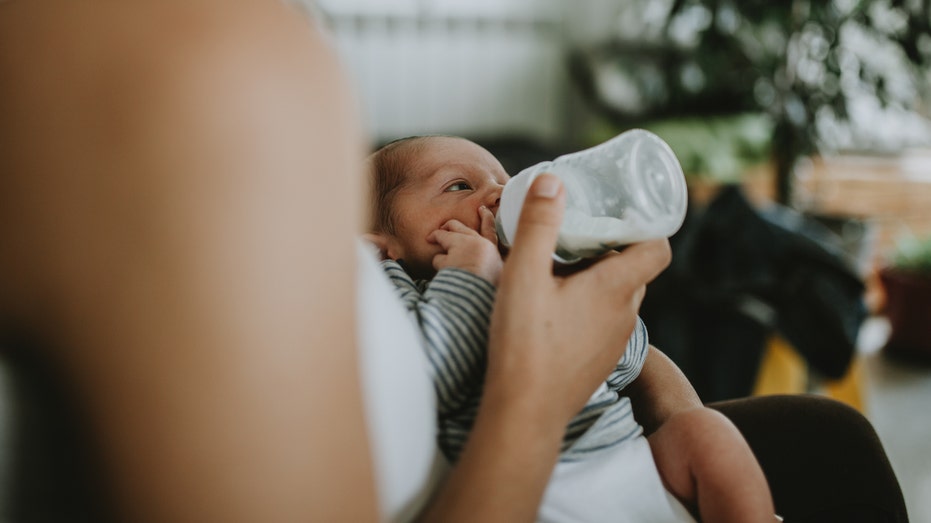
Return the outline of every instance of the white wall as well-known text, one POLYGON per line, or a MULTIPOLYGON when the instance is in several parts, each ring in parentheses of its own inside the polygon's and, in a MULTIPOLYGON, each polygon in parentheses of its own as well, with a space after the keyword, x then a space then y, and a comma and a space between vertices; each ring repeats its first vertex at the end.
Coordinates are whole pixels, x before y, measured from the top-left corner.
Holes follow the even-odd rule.
POLYGON ((514 134, 549 140, 558 139, 565 126, 567 77, 565 73, 564 2, 557 0, 325 0, 318 3, 356 87, 370 130, 377 142, 412 134, 445 133, 475 136, 514 134))
POLYGON ((470 136, 515 135, 550 141, 573 141, 573 130, 585 125, 584 107, 572 96, 566 65, 568 46, 592 44, 615 34, 640 39, 649 38, 654 29, 650 21, 663 17, 672 0, 317 0, 342 56, 348 67, 375 141, 383 141, 412 134, 445 133, 470 136))

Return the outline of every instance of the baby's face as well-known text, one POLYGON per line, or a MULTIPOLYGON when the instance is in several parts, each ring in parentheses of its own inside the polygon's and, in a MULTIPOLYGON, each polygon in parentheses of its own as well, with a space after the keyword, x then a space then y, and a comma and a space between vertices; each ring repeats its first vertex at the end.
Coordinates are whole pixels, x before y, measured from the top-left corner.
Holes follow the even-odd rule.
POLYGON ((393 238, 396 250, 395 258, 402 258, 413 275, 433 273, 432 262, 434 256, 442 252, 439 245, 427 241, 427 236, 452 218, 479 232, 480 224, 479 208, 483 205, 496 214, 502 189, 509 178, 499 161, 485 149, 468 140, 451 137, 431 137, 424 142, 421 150, 406 163, 410 166, 407 183, 398 192, 394 201, 396 233, 393 238))

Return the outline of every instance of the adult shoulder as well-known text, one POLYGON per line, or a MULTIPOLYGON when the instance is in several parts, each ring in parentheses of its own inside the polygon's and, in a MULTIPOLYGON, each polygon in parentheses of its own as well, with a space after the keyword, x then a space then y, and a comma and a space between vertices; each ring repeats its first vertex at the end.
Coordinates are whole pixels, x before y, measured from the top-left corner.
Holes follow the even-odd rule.
POLYGON ((130 520, 193 521, 374 520, 374 495, 362 409, 354 335, 354 233, 358 233, 362 146, 349 96, 332 54, 303 17, 279 1, 50 1, 0 0, 0 336, 6 328, 25 330, 61 372, 93 435, 116 498, 130 520))
MULTIPOLYGON (((10 316, 9 301, 21 311, 38 308, 66 283, 48 275, 66 277, 61 262, 77 266, 73 252, 93 252, 62 240, 82 241, 87 218, 127 214, 127 209, 111 208, 146 193, 133 215, 160 219, 159 212, 169 208, 153 197, 200 179, 204 192, 221 177, 223 186, 249 192, 253 183, 268 184, 273 176, 293 176, 293 169, 265 169, 261 179, 244 167, 259 153, 267 163, 274 155, 286 164, 285 152, 312 156, 319 149, 320 166, 326 173, 355 168, 362 153, 354 108, 333 54, 304 16, 283 2, 254 0, 238 2, 165 0, 132 2, 0 0, 0 173, 0 314, 0 326, 10 316), (58 220, 48 220, 49 209, 56 209, 58 220), (238 169, 224 168, 223 161, 237 165, 238 169), (326 159, 341 166, 329 169, 326 159)), ((346 177, 345 186, 331 189, 354 195, 360 190, 346 177)))

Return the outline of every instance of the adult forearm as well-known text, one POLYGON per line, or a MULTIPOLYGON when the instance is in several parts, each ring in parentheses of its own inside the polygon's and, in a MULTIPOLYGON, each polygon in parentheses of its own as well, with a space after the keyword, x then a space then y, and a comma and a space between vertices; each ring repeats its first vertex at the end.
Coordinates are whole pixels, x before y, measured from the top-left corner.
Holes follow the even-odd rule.
POLYGON ((547 483, 558 458, 564 423, 554 421, 537 398, 509 391, 486 388, 483 404, 470 437, 458 462, 422 518, 423 521, 455 522, 460 521, 509 522, 534 521, 547 483))
POLYGON ((652 345, 640 375, 625 391, 631 400, 635 416, 648 435, 664 423, 669 417, 677 412, 703 406, 702 402, 686 377, 676 365, 668 357, 652 345))

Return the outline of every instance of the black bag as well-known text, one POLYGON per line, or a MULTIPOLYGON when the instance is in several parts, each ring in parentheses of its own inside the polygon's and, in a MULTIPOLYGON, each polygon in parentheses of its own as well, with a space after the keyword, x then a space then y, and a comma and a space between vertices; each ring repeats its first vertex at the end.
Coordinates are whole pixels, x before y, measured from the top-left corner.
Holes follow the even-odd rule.
POLYGON ((691 381, 705 402, 748 396, 752 391, 766 343, 772 333, 778 333, 797 349, 814 371, 828 378, 843 377, 852 359, 859 329, 866 316, 862 280, 840 246, 839 239, 812 219, 778 205, 764 211, 755 210, 737 186, 724 187, 703 212, 690 210, 680 231, 670 239, 674 256, 671 266, 650 285, 640 312, 649 329, 651 342, 670 356, 691 381))

